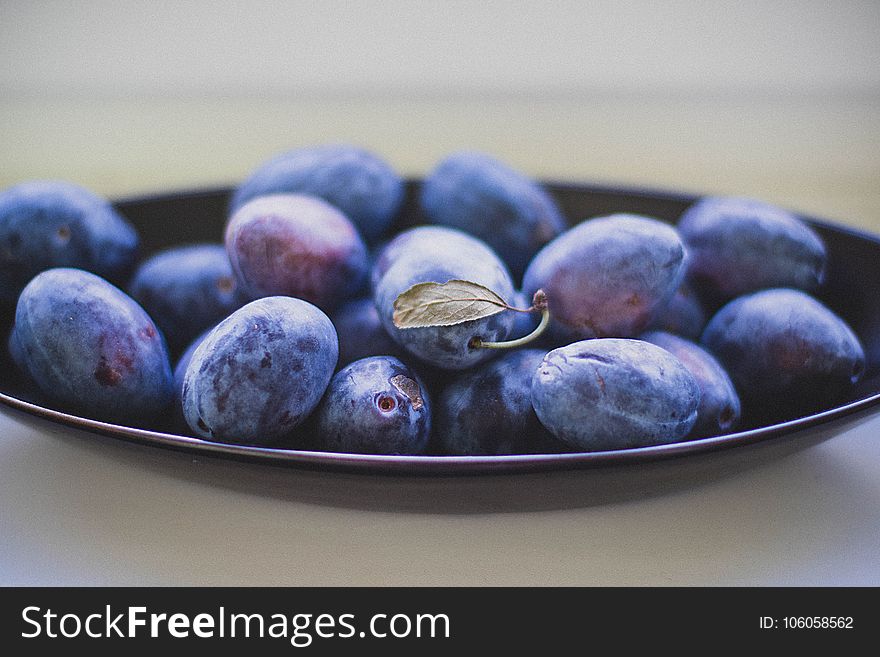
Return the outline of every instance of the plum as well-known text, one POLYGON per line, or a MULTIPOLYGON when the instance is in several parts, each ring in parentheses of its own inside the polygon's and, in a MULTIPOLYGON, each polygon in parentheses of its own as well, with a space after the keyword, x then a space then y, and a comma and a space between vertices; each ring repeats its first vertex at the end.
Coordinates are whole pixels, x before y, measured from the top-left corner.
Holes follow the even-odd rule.
POLYGON ((172 373, 166 346, 160 331, 144 310, 121 290, 94 274, 74 268, 54 268, 42 272, 33 278, 22 291, 17 304, 14 331, 18 346, 18 360, 43 394, 62 405, 99 419, 139 421, 164 411, 173 396, 172 373))
POLYGON ((56 267, 85 269, 118 284, 124 282, 136 259, 139 240, 136 231, 108 202, 82 187, 64 181, 27 181, 0 192, 0 305, 13 303, 27 282, 41 271, 56 267))
POLYGON ((336 452, 387 454, 419 454, 424 452, 429 440, 431 427, 431 405, 424 386, 418 376, 400 360, 391 356, 374 356, 354 361, 340 370, 333 378, 315 415, 320 448, 336 452))
POLYGON ((757 200, 735 197, 705 197, 692 205, 680 217, 677 226, 689 251, 688 278, 714 295, 726 300, 736 296, 766 288, 797 288, 811 291, 823 282, 826 264, 826 251, 822 240, 810 227, 791 212, 757 200))
POLYGON ((599 337, 632 337, 643 331, 670 299, 683 279, 685 268, 685 249, 675 229, 655 219, 636 215, 618 214, 585 221, 562 234, 542 249, 527 267, 523 282, 523 291, 531 297, 539 288, 544 290, 553 320, 552 326, 555 333, 570 340, 599 337))
POLYGON ((420 201, 422 210, 431 222, 466 231, 483 240, 496 251, 518 280, 527 264, 538 250, 564 230, 566 225, 563 215, 550 195, 538 184, 494 158, 484 153, 463 151, 451 154, 441 161, 425 180, 421 190, 420 201))
POLYGON ((587 451, 622 449, 676 442, 685 438, 696 422, 701 393, 698 383, 684 365, 666 350, 641 340, 613 338, 580 341, 551 351, 544 358, 532 378, 531 399, 538 418, 555 436, 576 448, 587 451))
POLYGON ((470 281, 489 288, 506 301, 513 299, 514 287, 507 269, 494 252, 481 241, 460 231, 442 227, 421 227, 401 234, 387 246, 395 251, 393 258, 378 257, 384 271, 375 288, 374 301, 385 329, 394 340, 410 354, 432 365, 449 370, 464 369, 493 356, 492 350, 472 347, 474 338, 492 342, 505 340, 509 336, 514 320, 512 311, 504 311, 485 318, 448 326, 436 326, 400 329, 393 323, 394 303, 399 295, 418 283, 427 282, 444 283, 454 279, 470 281))
POLYGON ((539 421, 532 406, 531 395, 531 381, 546 352, 539 349, 522 349, 507 353, 495 360, 478 366, 462 374, 445 388, 437 401, 435 413, 438 439, 443 452, 453 455, 488 455, 555 452, 564 451, 564 445, 550 434, 539 421))
POLYGON ((225 234, 225 245, 236 278, 243 289, 253 298, 282 295, 301 298, 327 311, 331 310, 340 302, 356 293, 367 275, 368 263, 366 248, 354 226, 340 211, 317 197, 297 194, 285 194, 259 197, 243 205, 229 220, 225 234))
POLYGON ((653 331, 642 335, 641 339, 665 349, 675 356, 692 374, 700 387, 701 399, 697 414, 697 420, 689 437, 703 437, 715 435, 732 430, 740 420, 741 406, 738 394, 726 371, 712 355, 695 343, 670 333, 659 331, 653 331))
POLYGON ((308 417, 320 400, 331 378, 337 362, 338 348, 336 332, 329 318, 317 307, 300 299, 277 296, 263 298, 249 303, 233 313, 210 332, 194 351, 183 376, 182 393, 183 413, 191 429, 199 436, 223 442, 246 444, 264 444, 287 436, 308 417))
POLYGON ((224 246, 217 244, 196 244, 168 249, 153 256, 141 264, 136 271, 129 286, 130 294, 151 316, 162 331, 170 348, 175 352, 183 348, 201 333, 218 323, 247 301, 235 279, 224 246))
POLYGON ((778 288, 757 292, 737 298, 725 305, 710 320, 702 336, 702 342, 725 366, 740 395, 758 406, 772 407, 795 406, 806 408, 832 400, 844 393, 861 378, 865 369, 865 353, 859 339, 842 319, 807 293, 794 289, 778 288))
POLYGON ((318 145, 280 154, 261 165, 235 190, 230 209, 236 211, 247 202, 256 197, 282 193, 301 193, 319 197, 336 207, 351 220, 366 239, 372 241, 378 239, 388 228, 397 213, 404 196, 404 182, 391 167, 376 155, 362 148, 348 145, 318 145))

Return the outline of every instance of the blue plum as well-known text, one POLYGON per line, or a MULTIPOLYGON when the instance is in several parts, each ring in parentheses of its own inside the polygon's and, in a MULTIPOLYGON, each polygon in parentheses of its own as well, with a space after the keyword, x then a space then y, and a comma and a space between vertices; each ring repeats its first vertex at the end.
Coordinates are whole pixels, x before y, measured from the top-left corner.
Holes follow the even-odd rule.
POLYGON ((580 341, 551 351, 546 355, 533 376, 531 391, 532 402, 538 418, 556 437, 581 450, 589 451, 622 449, 676 442, 685 438, 696 422, 700 396, 699 385, 682 363, 666 350, 641 340, 606 338, 580 341))
POLYGON ((424 214, 433 223, 444 225, 468 232, 483 240, 497 252, 518 279, 536 252, 565 229, 567 223, 552 197, 538 184, 494 158, 483 153, 462 151, 450 155, 443 159, 424 181, 421 191, 420 202, 424 214))
POLYGON ((541 288, 546 293, 556 335, 570 339, 602 337, 632 337, 642 332, 667 303, 683 280, 685 268, 685 249, 675 229, 655 219, 636 215, 619 214, 586 221, 565 232, 542 249, 531 262, 524 276, 523 291, 529 296, 541 288))
POLYGON ((246 444, 263 444, 285 437, 307 418, 320 400, 333 374, 338 356, 337 336, 331 321, 322 311, 308 302, 290 297, 266 297, 243 306, 214 328, 196 348, 184 373, 182 389, 183 413, 191 429, 199 436, 223 442, 246 444))
POLYGON ((14 330, 21 360, 34 383, 46 396, 62 405, 99 419, 118 420, 141 420, 163 412, 173 396, 172 374, 167 350, 161 333, 143 309, 123 292, 98 276, 82 270, 67 268, 55 268, 40 272, 22 291, 17 304, 14 330))
POLYGON ((258 168, 235 190, 232 201, 232 211, 236 210, 253 198, 278 193, 299 193, 317 196, 336 207, 352 221, 365 238, 372 241, 377 239, 388 229, 403 200, 404 188, 402 179, 390 166, 376 155, 364 149, 348 145, 322 145, 285 152, 267 161, 258 168))
POLYGON ((513 312, 506 311, 481 319, 450 326, 398 329, 393 322, 394 302, 398 296, 415 284, 423 282, 443 283, 455 279, 471 281, 489 288, 506 300, 513 298, 514 287, 507 269, 494 252, 481 241, 460 231, 443 227, 421 227, 401 234, 387 247, 394 250, 394 258, 381 258, 376 262, 385 270, 375 287, 374 301, 385 329, 394 340, 409 353, 432 365, 448 370, 465 369, 493 356, 492 350, 472 347, 472 341, 476 336, 485 341, 504 341, 509 335, 514 321, 513 312))
POLYGON ((162 331, 172 351, 182 349, 201 333, 218 323, 247 301, 235 279, 224 246, 217 244, 197 244, 169 249, 158 253, 141 264, 135 273, 129 287, 130 294, 151 316, 162 331))
POLYGON ((685 281, 679 287, 664 308, 658 311, 650 323, 647 329, 672 333, 693 340, 699 340, 707 320, 707 316, 699 299, 689 284, 685 281))
POLYGON ((438 398, 435 413, 438 439, 444 453, 455 455, 489 455, 556 452, 564 451, 564 445, 550 434, 539 421, 532 406, 531 395, 531 381, 546 352, 538 349, 523 349, 511 352, 462 374, 445 388, 438 398))
POLYGON ((243 205, 228 221, 225 236, 226 250, 238 283, 253 298, 281 295, 301 298, 329 311, 343 300, 357 292, 367 274, 369 263, 365 246, 354 226, 340 211, 317 197, 295 194, 259 197, 243 205))
POLYGON ((354 361, 338 372, 333 378, 315 415, 319 446, 327 451, 384 454, 419 454, 424 452, 429 440, 431 427, 431 405, 425 388, 417 375, 401 361, 391 356, 374 356, 354 361))
POLYGON ((701 340, 726 368, 740 395, 759 405, 780 407, 795 403, 805 407, 830 401, 847 390, 861 378, 865 369, 865 353, 859 339, 842 319, 807 293, 795 289, 778 288, 757 292, 737 298, 722 307, 709 322, 701 340))
POLYGON ((343 304, 331 317, 337 332, 339 343, 339 359, 337 367, 341 368, 357 360, 371 356, 389 355, 399 356, 402 350, 388 334, 383 325, 372 299, 357 299, 343 304))
POLYGON ((688 278, 724 300, 764 288, 788 287, 812 290, 823 282, 826 264, 826 250, 820 237, 795 215, 785 210, 757 200, 734 197, 706 197, 696 202, 683 213, 677 226, 689 251, 688 278))
POLYGON ((670 333, 659 331, 653 331, 642 335, 641 339, 665 349, 677 358, 692 374, 700 387, 701 399, 697 414, 697 420, 689 437, 704 437, 732 431, 740 420, 741 406, 738 394, 726 371, 712 355, 695 343, 670 333))
POLYGON ((0 192, 0 304, 12 303, 29 280, 39 272, 53 267, 67 267, 85 269, 118 283, 122 282, 135 262, 138 246, 138 235, 132 226, 115 211, 109 202, 74 184, 60 181, 28 181, 0 192))

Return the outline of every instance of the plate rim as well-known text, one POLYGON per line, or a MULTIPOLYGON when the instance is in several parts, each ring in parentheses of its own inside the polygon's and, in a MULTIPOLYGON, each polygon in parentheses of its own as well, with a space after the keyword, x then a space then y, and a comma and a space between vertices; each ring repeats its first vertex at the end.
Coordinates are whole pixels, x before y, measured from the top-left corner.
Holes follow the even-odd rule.
POLYGON ((476 456, 412 455, 386 455, 342 453, 218 443, 192 437, 100 421, 41 406, 0 392, 0 400, 5 406, 38 418, 75 429, 149 446, 247 461, 259 461, 273 464, 355 472, 370 471, 393 475, 409 474, 422 475, 488 474, 583 469, 612 466, 635 466, 647 463, 713 453, 786 438, 797 439, 796 432, 829 424, 834 421, 848 418, 880 404, 880 393, 811 415, 784 422, 734 433, 679 442, 617 450, 544 454, 486 455, 476 456))

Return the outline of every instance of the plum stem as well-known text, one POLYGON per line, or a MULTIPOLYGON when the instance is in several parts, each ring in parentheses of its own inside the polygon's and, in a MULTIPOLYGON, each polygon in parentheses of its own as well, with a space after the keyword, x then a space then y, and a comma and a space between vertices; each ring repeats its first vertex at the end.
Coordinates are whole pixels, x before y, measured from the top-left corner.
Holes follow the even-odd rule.
POLYGON ((533 305, 529 312, 540 310, 542 314, 540 322, 536 328, 530 333, 520 338, 514 340, 497 342, 487 342, 478 337, 474 337, 470 342, 470 347, 475 348, 498 349, 510 349, 519 347, 527 344, 538 338, 545 330, 549 324, 550 315, 545 295, 541 289, 534 294, 533 305))
POLYGON ((529 313, 546 310, 547 306, 547 301, 545 293, 539 289, 533 296, 532 305, 528 308, 523 309, 504 304, 506 309, 522 313, 529 313))

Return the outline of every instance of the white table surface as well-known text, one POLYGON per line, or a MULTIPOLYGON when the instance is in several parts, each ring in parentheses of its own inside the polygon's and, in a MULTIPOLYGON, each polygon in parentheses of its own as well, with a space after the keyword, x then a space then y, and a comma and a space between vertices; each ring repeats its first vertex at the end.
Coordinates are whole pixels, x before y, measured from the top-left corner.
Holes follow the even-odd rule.
MULTIPOLYGON (((4 411, 0 416, 0 584, 188 584, 663 585, 880 584, 880 416, 787 458, 757 462, 746 470, 619 500, 595 502, 575 493, 588 472, 484 480, 376 478, 281 469, 202 458, 96 437, 49 424, 34 428, 4 411), (533 491, 537 503, 528 503, 523 491, 533 491)), ((592 102, 562 97, 536 101, 501 97, 492 99, 429 100, 335 99, 331 101, 226 99, 78 100, 0 98, 0 187, 32 177, 68 177, 109 196, 235 181, 267 155, 298 144, 353 140, 377 149, 406 174, 422 174, 444 153, 461 146, 489 150, 532 175, 752 195, 880 233, 880 115, 877 100, 812 98, 755 100, 617 97, 592 102)))

